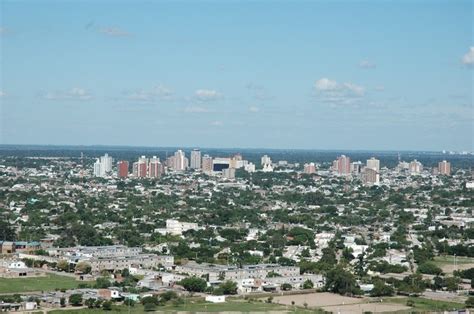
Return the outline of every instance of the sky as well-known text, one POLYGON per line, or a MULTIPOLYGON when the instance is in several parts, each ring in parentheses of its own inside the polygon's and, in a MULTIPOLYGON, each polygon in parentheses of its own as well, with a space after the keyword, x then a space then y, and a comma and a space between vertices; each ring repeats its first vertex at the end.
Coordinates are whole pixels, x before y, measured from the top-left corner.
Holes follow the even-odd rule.
POLYGON ((410 150, 474 150, 473 76, 474 72, 474 16, 473 1, 135 1, 15 1, 1 0, 0 5, 0 144, 108 145, 239 148, 410 150))

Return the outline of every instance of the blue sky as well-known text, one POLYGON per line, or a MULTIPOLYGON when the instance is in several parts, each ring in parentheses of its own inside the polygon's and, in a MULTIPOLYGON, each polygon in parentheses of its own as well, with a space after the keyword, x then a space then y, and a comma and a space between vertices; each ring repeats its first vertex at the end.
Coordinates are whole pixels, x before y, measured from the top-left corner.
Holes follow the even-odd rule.
POLYGON ((473 76, 474 66, 473 1, 176 1, 4 1, 0 2, 1 67, 0 72, 0 144, 84 144, 166 146, 405 150, 473 150, 473 76))

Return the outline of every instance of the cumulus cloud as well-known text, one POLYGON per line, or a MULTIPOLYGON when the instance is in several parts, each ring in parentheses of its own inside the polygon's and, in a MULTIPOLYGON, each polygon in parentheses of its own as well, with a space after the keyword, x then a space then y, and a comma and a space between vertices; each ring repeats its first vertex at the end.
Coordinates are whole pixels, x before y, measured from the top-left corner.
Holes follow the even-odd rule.
POLYGON ((369 60, 365 59, 359 62, 359 67, 365 69, 373 69, 377 67, 377 65, 369 60))
POLYGON ((334 80, 327 78, 321 78, 315 82, 314 86, 316 93, 316 97, 322 101, 328 103, 335 105, 347 105, 352 104, 359 99, 365 95, 365 87, 352 83, 348 82, 344 83, 340 83, 334 80))
POLYGON ((170 100, 174 94, 171 89, 161 84, 159 84, 149 89, 142 89, 129 92, 125 92, 125 98, 128 100, 144 102, 150 102, 158 100, 170 100))
POLYGON ((82 88, 76 87, 73 88, 69 90, 65 91, 63 91, 47 92, 43 94, 43 98, 49 100, 78 100, 83 101, 92 99, 92 95, 86 90, 82 88))
POLYGON ((468 52, 462 57, 462 63, 469 66, 473 66, 474 64, 474 47, 470 47, 468 52))
POLYGON ((114 37, 124 37, 131 36, 131 33, 128 32, 117 27, 101 27, 103 28, 99 28, 99 33, 109 36, 114 37))
POLYGON ((197 89, 194 94, 196 98, 197 99, 201 101, 213 101, 221 97, 222 96, 218 91, 214 90, 202 89, 197 89))
POLYGON ((259 112, 260 110, 259 108, 255 106, 251 106, 250 108, 249 106, 249 111, 255 113, 259 112))
POLYGON ((6 95, 6 93, 2 90, 0 90, 0 98, 7 96, 6 95))

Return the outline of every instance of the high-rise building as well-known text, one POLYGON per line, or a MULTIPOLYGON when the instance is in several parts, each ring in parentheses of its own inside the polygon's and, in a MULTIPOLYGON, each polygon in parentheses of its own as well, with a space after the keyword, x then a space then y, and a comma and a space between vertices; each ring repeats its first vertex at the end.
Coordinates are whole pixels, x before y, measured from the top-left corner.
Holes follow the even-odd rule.
POLYGON ((162 165, 159 158, 155 156, 152 157, 154 158, 150 158, 148 165, 148 177, 153 178, 159 178, 161 175, 163 170, 162 169, 162 165))
POLYGON ((201 152, 199 149, 195 149, 191 151, 190 160, 190 167, 193 169, 201 169, 201 152))
POLYGON ((312 162, 310 163, 304 164, 304 168, 303 172, 306 174, 314 174, 316 171, 316 167, 314 163, 312 162))
POLYGON ((353 161, 350 165, 350 172, 356 175, 359 175, 361 173, 363 166, 362 167, 362 162, 358 161, 354 162, 353 161))
POLYGON ((423 168, 422 163, 418 161, 416 159, 409 163, 409 172, 412 174, 418 174, 422 172, 423 168))
POLYGON ((235 168, 226 168, 222 170, 222 174, 223 178, 230 179, 235 179, 235 168))
POLYGON ((373 157, 367 160, 367 168, 374 169, 378 174, 380 171, 380 160, 376 159, 373 157))
POLYGON ((350 174, 351 166, 350 158, 344 155, 340 155, 333 163, 333 171, 335 171, 339 174, 341 175, 345 175, 350 174))
POLYGON ((451 169, 450 162, 448 162, 445 160, 444 160, 438 163, 438 171, 440 175, 445 175, 449 176, 451 173, 451 169))
POLYGON ((147 176, 148 170, 148 159, 145 157, 147 156, 141 156, 138 160, 138 161, 133 163, 133 173, 135 177, 139 178, 143 178, 147 176))
POLYGON ((211 174, 213 170, 213 158, 208 155, 204 155, 202 158, 202 171, 207 174, 211 174))
POLYGON ((104 177, 111 174, 112 168, 113 159, 108 154, 104 154, 106 155, 99 157, 94 164, 94 176, 103 177, 104 177))
POLYGON ((123 178, 129 177, 128 176, 129 166, 129 162, 125 160, 122 160, 117 163, 117 171, 118 177, 123 178))
POLYGON ((367 167, 366 166, 363 170, 362 175, 362 180, 364 184, 369 185, 379 184, 380 178, 379 174, 375 169, 367 167))
POLYGON ((94 176, 100 177, 101 175, 101 165, 100 160, 98 157, 97 159, 93 166, 93 172, 94 176))
POLYGON ((179 150, 175 152, 174 157, 174 161, 173 170, 178 171, 182 171, 186 170, 187 166, 187 158, 185 157, 185 153, 181 150, 179 150))
POLYGON ((261 157, 261 165, 263 166, 267 165, 271 165, 272 163, 271 158, 269 156, 265 155, 261 157))
POLYGON ((255 172, 256 166, 255 168, 255 164, 251 163, 248 163, 244 165, 244 170, 247 172, 251 173, 255 172))

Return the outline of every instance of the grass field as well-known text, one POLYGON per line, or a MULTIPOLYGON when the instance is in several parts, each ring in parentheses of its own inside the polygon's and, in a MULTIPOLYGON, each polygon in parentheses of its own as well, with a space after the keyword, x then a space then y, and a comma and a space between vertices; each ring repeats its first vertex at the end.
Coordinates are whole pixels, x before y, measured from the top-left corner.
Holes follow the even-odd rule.
POLYGON ((68 289, 77 288, 79 284, 85 282, 77 281, 73 278, 51 274, 44 277, 26 278, 16 278, 10 279, 0 278, 0 293, 26 292, 31 291, 50 291, 58 289, 68 289))
MULTIPOLYGON (((448 255, 446 256, 438 256, 434 258, 434 263, 440 266, 446 265, 450 265, 454 264, 454 256, 448 255)), ((460 265, 467 264, 474 264, 474 258, 470 257, 458 256, 456 256, 456 264, 460 265)))
POLYGON ((406 305, 409 300, 413 303, 412 309, 419 311, 447 311, 457 309, 464 309, 465 305, 461 303, 433 300, 423 298, 411 297, 405 297, 401 298, 385 298, 383 302, 397 303, 401 304, 406 305))

